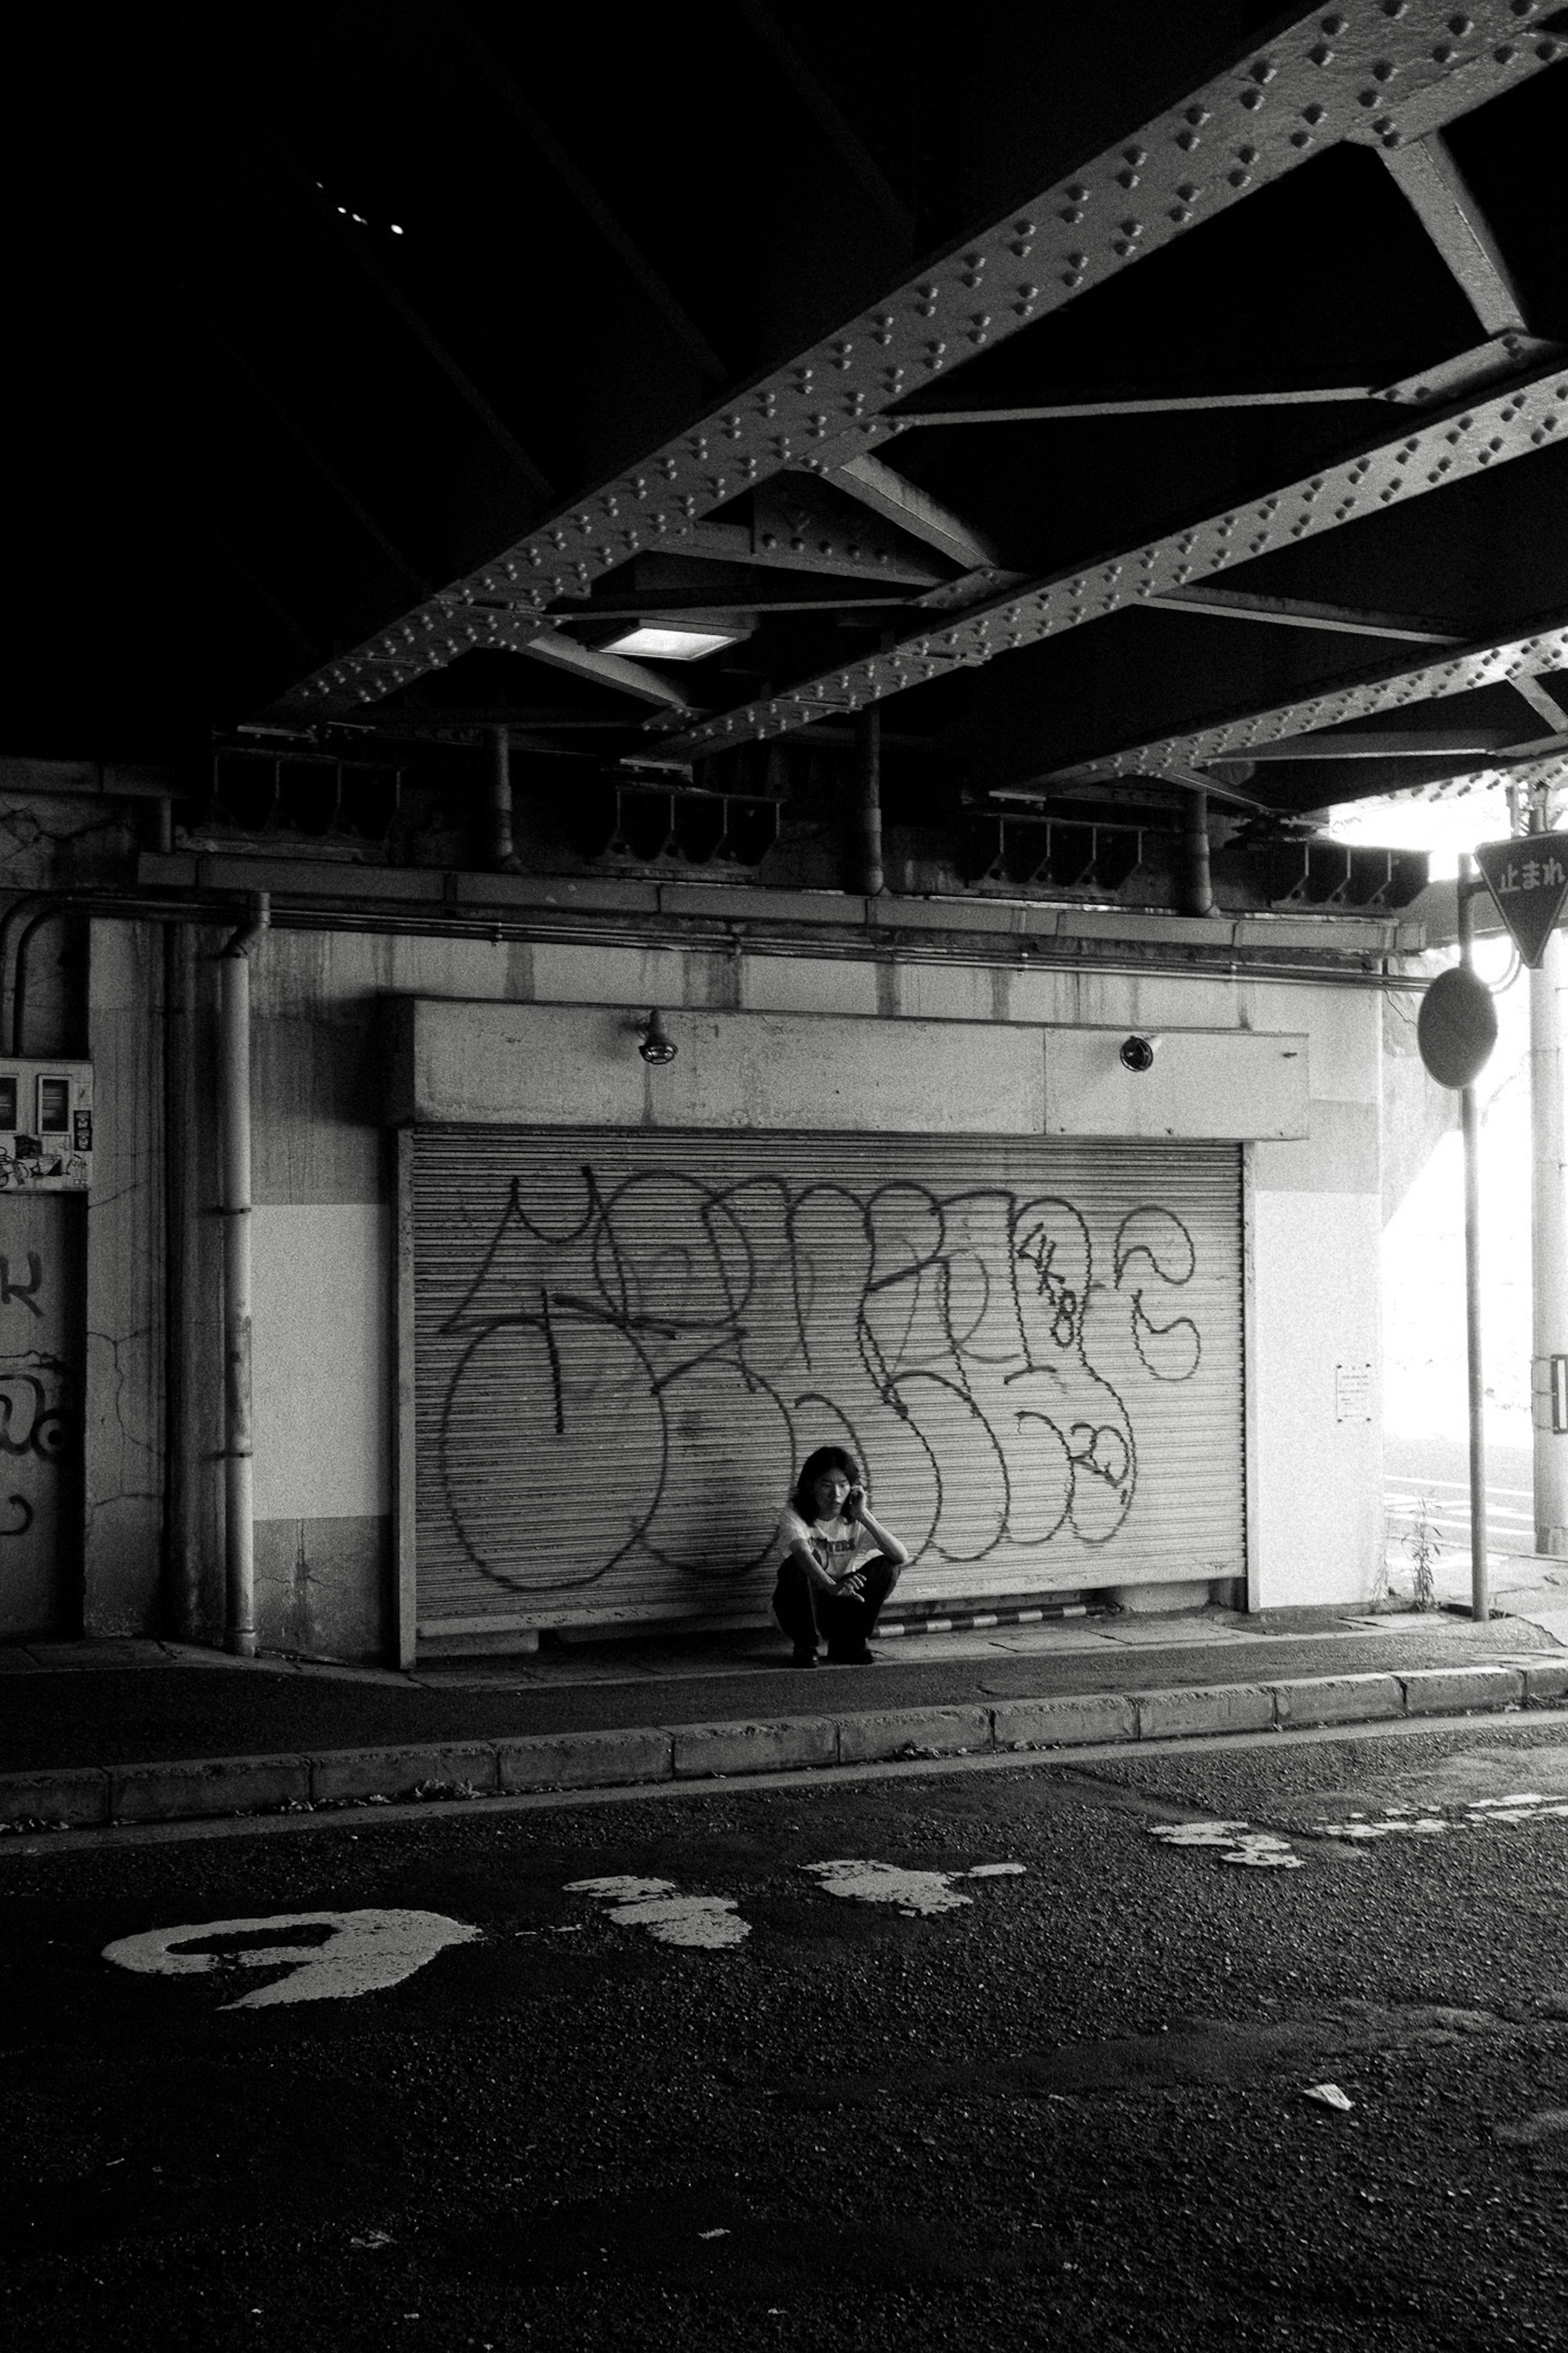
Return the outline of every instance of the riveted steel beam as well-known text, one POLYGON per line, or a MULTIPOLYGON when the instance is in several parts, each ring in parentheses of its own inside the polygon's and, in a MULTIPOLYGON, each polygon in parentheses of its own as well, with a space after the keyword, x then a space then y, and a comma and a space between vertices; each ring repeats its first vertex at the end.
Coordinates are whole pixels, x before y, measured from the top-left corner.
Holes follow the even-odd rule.
POLYGON ((905 531, 971 570, 997 565, 1000 559, 993 543, 937 499, 870 453, 859 453, 834 472, 834 483, 905 531))
POLYGON ((1431 644, 1463 644, 1468 633, 1443 628, 1415 617, 1361 610, 1334 604, 1275 596, 1205 586, 1173 588, 1151 600, 1163 610, 1185 611, 1217 617, 1431 644))
MULTIPOLYGON (((1159 778, 1168 769, 1190 770, 1217 762, 1268 757, 1268 748, 1362 719, 1568 667, 1568 615, 1555 614, 1422 664, 1394 663, 1330 681, 1308 695, 1222 715, 1179 734, 1143 743, 1054 770, 1047 782, 1052 786, 1132 776, 1159 778)), ((1509 755, 1507 744, 1475 753, 1483 763, 1509 755)), ((1453 746, 1434 736, 1431 749, 1445 756, 1453 746)), ((1294 747, 1281 757, 1304 755, 1294 747)), ((1326 741, 1317 749, 1332 752, 1326 741)))
POLYGON ((1489 335, 1525 326, 1521 298, 1486 218, 1439 132, 1434 131, 1425 137, 1381 153, 1384 164, 1489 335))
POLYGON ((516 597, 542 607, 574 586, 584 588, 643 547, 678 547, 697 523, 747 488, 785 469, 826 474, 898 429, 885 413, 911 390, 1050 313, 1353 133, 1384 143, 1436 128, 1553 63, 1564 44, 1531 29, 1557 0, 1476 0, 1462 18, 1436 0, 1349 0, 1342 8, 1313 8, 1236 56, 1176 103, 927 267, 913 279, 629 468, 549 517, 478 571, 299 683, 277 709, 290 719, 331 716, 405 683, 465 650, 450 598, 516 597))
POLYGON ((691 706, 686 694, 671 681, 626 656, 584 646, 561 630, 549 630, 518 638, 512 649, 574 673, 591 682, 597 683, 662 708, 688 712, 691 706))
POLYGON ((782 693, 721 714, 676 738, 671 746, 689 757, 795 730, 830 711, 844 711, 1108 617, 1269 552, 1322 533, 1394 503, 1463 480, 1568 435, 1568 372, 1553 369, 1529 377, 1491 400, 1425 418, 1397 438, 1364 446, 1306 476, 1114 556, 1003 593, 945 624, 907 634, 889 649, 808 680, 782 693))
POLYGON ((1564 711, 1555 697, 1535 677, 1522 677, 1512 681, 1516 691, 1538 715, 1545 720, 1554 733, 1568 733, 1568 712, 1564 711))

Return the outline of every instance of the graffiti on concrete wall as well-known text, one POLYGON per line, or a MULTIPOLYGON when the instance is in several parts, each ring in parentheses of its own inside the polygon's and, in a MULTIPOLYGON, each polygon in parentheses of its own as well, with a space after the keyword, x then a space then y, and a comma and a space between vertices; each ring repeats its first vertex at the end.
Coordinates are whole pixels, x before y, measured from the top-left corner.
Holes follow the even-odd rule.
POLYGON ((973 1565, 998 1550, 1105 1546, 1128 1520, 1139 1485, 1136 1395, 1192 1381, 1203 1362, 1203 1335, 1183 1296, 1198 1263, 1192 1231, 1169 1206, 1140 1201, 1095 1240, 1086 1214, 1068 1198, 985 1186, 946 1191, 901 1180, 866 1187, 752 1176, 725 1186, 665 1168, 605 1180, 588 1165, 537 1195, 518 1176, 476 1227, 460 1262, 447 1257, 439 1297, 423 1283, 419 1354, 432 1471, 420 1504, 428 1524, 497 1584, 580 1588, 639 1563, 729 1580, 764 1561, 790 1469, 816 1443, 842 1442, 870 1467, 873 1501, 920 1559, 973 1565))
POLYGON ((71 1266, 59 1232, 64 1214, 52 1198, 37 1202, 6 1204, 8 1250, 0 1255, 0 1634, 25 1634, 47 1630, 61 1621, 75 1523, 78 1468, 81 1457, 82 1393, 79 1372, 68 1359, 76 1297, 71 1266))

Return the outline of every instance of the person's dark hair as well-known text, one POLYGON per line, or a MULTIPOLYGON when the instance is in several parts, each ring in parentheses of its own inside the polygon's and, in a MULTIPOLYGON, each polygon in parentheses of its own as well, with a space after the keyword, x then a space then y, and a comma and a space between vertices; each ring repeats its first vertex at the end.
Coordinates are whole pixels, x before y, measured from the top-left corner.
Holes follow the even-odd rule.
POLYGON ((861 1483, 861 1471, 854 1457, 842 1447, 827 1446, 816 1450, 806 1459, 800 1471, 790 1501, 792 1509, 809 1525, 816 1521, 817 1509, 815 1492, 816 1482, 828 1472, 841 1472, 854 1487, 861 1483))

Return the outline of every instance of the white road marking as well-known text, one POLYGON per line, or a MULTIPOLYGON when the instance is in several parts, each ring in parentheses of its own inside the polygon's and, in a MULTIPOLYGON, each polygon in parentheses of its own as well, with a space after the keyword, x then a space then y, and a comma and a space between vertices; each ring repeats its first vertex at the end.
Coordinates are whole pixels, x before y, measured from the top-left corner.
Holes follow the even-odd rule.
POLYGON ((751 1933, 750 1924, 739 1916, 736 1901, 731 1897, 683 1894, 668 1881, 607 1875, 568 1883, 566 1892, 588 1894, 613 1905, 609 1916, 616 1925, 643 1927, 658 1941, 683 1947, 714 1950, 737 1946, 751 1933))
POLYGON ((1304 1867, 1303 1860, 1295 1852, 1289 1840, 1271 1832, 1253 1831, 1245 1821, 1215 1820, 1182 1824, 1150 1823, 1149 1833, 1163 1843, 1178 1846, 1216 1848, 1222 1863, 1250 1868, 1296 1869, 1304 1867))
POLYGON ((1025 1867, 1016 1863, 984 1864, 968 1871, 952 1872, 910 1869, 862 1859, 838 1859, 801 1866, 831 1894, 854 1900, 894 1905, 907 1916, 929 1916, 967 1906, 973 1901, 954 1884, 960 1879, 1020 1874, 1025 1867))
POLYGON ((253 2008, 325 1999, 351 1999, 402 1982, 448 1946, 478 1939, 479 1928, 435 1913, 405 1908, 309 1912, 224 1920, 154 1930, 116 1940, 103 1949, 103 1958, 132 1971, 173 1976, 204 1974, 237 1967, 287 1968, 291 1974, 222 2007, 226 2009, 253 2008), (329 1930, 325 1942, 255 1945, 226 1954, 184 1949, 196 1944, 265 1932, 314 1929, 329 1930))

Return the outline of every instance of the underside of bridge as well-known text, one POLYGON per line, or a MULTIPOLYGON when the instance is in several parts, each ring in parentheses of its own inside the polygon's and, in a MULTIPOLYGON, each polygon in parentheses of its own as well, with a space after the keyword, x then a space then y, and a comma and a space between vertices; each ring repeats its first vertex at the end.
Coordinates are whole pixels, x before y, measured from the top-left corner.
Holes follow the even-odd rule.
POLYGON ((29 101, 13 129, 6 749, 174 780, 161 845, 576 874, 709 871, 767 881, 1192 904, 1194 824, 1205 818, 1221 902, 1399 907, 1420 887, 1415 865, 1309 848, 1327 807, 1375 794, 1554 776, 1568 731, 1568 238, 1559 197, 1568 16, 1531 0, 1377 0, 1302 14, 1221 0, 1072 12, 990 5, 901 22, 816 0, 704 0, 675 16, 507 9, 489 0, 342 0, 308 9, 160 10, 79 24, 43 11, 16 37, 29 101))

